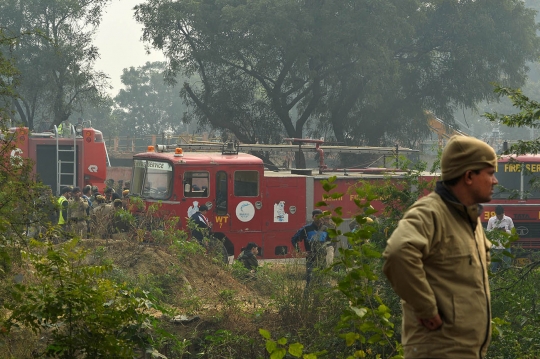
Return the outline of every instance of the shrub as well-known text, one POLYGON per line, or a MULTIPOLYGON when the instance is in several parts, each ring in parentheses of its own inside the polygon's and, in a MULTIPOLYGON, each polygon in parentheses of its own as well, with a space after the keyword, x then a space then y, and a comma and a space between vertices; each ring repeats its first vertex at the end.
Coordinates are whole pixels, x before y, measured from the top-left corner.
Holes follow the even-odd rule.
POLYGON ((16 327, 26 327, 48 338, 48 343, 42 354, 48 357, 75 358, 82 356, 93 358, 101 357, 132 358, 136 352, 147 352, 156 354, 155 344, 174 339, 162 331, 157 331, 157 322, 151 315, 151 310, 159 309, 148 293, 121 285, 104 278, 104 274, 112 269, 110 265, 88 266, 83 264, 86 254, 83 250, 76 248, 77 240, 71 240, 56 248, 50 244, 42 245, 42 251, 24 252, 24 256, 29 262, 35 273, 35 283, 14 285, 11 291, 11 299, 5 303, 5 307, 11 311, 4 324, 8 333, 16 327))

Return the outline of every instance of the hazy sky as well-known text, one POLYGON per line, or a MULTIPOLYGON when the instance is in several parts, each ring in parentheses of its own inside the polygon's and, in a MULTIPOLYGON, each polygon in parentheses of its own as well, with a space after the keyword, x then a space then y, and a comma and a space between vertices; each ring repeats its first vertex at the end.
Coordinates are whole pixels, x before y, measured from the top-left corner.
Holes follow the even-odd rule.
POLYGON ((107 7, 103 16, 102 22, 98 30, 94 43, 99 49, 101 59, 96 60, 96 69, 104 72, 109 75, 111 84, 113 87, 110 94, 114 96, 122 87, 120 78, 123 69, 132 66, 136 67, 144 65, 148 61, 158 61, 163 60, 163 56, 159 51, 154 51, 149 55, 145 53, 144 46, 140 39, 142 35, 142 26, 136 22, 133 16, 133 7, 138 4, 143 2, 143 0, 113 0, 111 4, 107 7))

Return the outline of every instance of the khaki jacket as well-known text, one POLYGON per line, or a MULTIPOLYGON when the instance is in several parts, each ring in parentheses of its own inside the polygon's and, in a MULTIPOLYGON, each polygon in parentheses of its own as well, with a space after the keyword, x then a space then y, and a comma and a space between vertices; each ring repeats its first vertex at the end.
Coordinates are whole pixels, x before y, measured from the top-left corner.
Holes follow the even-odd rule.
POLYGON ((86 199, 80 198, 77 200, 73 199, 70 203, 69 205, 69 209, 68 214, 69 219, 82 220, 86 219, 87 215, 87 210, 89 206, 88 202, 86 199))
POLYGON ((401 297, 403 310, 403 324, 402 341, 406 359, 419 358, 446 358, 475 359, 484 357, 490 340, 491 332, 490 294, 487 269, 489 265, 489 250, 491 243, 487 240, 479 219, 477 206, 466 207, 458 202, 442 184, 438 182, 436 191, 418 201, 409 209, 388 241, 384 256, 386 260, 383 269, 396 293, 401 297), (438 313, 443 321, 442 327, 434 331, 430 331, 419 323, 417 318, 430 319, 438 313))

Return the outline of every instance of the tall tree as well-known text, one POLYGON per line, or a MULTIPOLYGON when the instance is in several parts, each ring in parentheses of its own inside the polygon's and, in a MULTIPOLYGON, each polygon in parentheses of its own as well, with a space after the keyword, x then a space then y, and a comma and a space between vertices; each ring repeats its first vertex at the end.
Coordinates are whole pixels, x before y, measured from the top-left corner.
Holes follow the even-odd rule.
MULTIPOLYGON (((121 89, 114 99, 116 106, 114 113, 119 125, 123 128, 122 134, 136 135, 159 134, 166 130, 177 132, 184 127, 183 118, 187 111, 187 107, 179 95, 179 91, 175 88, 166 84, 164 78, 166 64, 162 62, 147 62, 143 67, 124 69, 121 79, 125 89, 121 89)), ((189 81, 184 76, 179 81, 189 81)))
MULTIPOLYGON (((303 137, 310 121, 314 130, 331 127, 336 140, 346 144, 378 144, 397 140, 414 143, 429 131, 423 112, 428 109, 440 116, 450 117, 456 105, 473 106, 478 101, 491 96, 490 81, 504 80, 509 83, 520 84, 525 77, 525 61, 537 57, 539 45, 533 14, 518 0, 438 0, 427 4, 418 0, 345 1, 339 0, 317 1, 259 0, 255 1, 213 0, 198 2, 183 0, 148 0, 136 8, 136 17, 145 27, 143 38, 166 53, 171 75, 182 70, 200 74, 201 86, 185 85, 185 96, 197 105, 196 118, 217 127, 230 129, 240 139, 247 142, 255 140, 254 128, 264 128, 267 121, 277 125, 267 126, 275 136, 303 137)), ((301 165, 302 158, 297 158, 297 165, 301 165)))
POLYGON ((13 56, 21 73, 20 84, 18 88, 19 98, 13 104, 23 124, 33 129, 35 118, 45 118, 54 124, 58 124, 69 117, 74 110, 80 109, 81 102, 98 100, 106 85, 106 75, 93 69, 94 63, 98 56, 98 50, 92 43, 92 38, 101 19, 102 10, 109 0, 7 0, 0 3, 0 22, 5 26, 8 33, 20 38, 13 50, 13 56), (18 36, 29 31, 37 32, 38 36, 18 36))
POLYGON ((486 1, 447 1, 431 2, 429 6, 419 4, 414 14, 403 12, 409 19, 404 25, 409 31, 396 39, 392 45, 387 47, 395 61, 381 64, 391 70, 386 72, 389 76, 381 77, 382 71, 366 71, 359 67, 353 73, 343 74, 330 83, 332 87, 320 108, 320 118, 331 122, 338 141, 353 144, 365 143, 375 145, 395 140, 415 147, 428 133, 425 118, 425 109, 430 111, 452 124, 454 110, 459 107, 474 108, 479 101, 494 98, 490 83, 495 80, 505 84, 523 84, 526 77, 527 61, 535 60, 539 53, 540 42, 536 34, 537 27, 534 20, 534 11, 527 9, 521 1, 506 0, 486 1))
MULTIPOLYGON (((306 124, 325 94, 324 81, 335 73, 354 66, 355 62, 376 63, 380 58, 379 43, 392 42, 402 29, 387 26, 377 18, 368 15, 378 11, 383 12, 386 2, 336 1, 293 2, 286 0, 252 1, 208 1, 202 2, 151 0, 136 7, 136 18, 145 25, 144 38, 163 51, 169 59, 171 73, 184 69, 189 72, 198 72, 201 78, 201 87, 185 86, 186 96, 196 104, 199 118, 215 126, 228 128, 241 140, 251 142, 256 140, 255 128, 267 128, 274 138, 284 132, 289 137, 301 138, 306 124)), ((396 23, 398 11, 388 12, 385 18, 390 23, 396 23)), ((304 161, 302 156, 297 158, 297 166, 302 166, 304 161)))
POLYGON ((4 30, 0 27, 0 126, 4 126, 4 119, 10 118, 9 110, 11 101, 16 95, 16 91, 15 86, 18 81, 19 73, 14 64, 14 62, 11 56, 11 51, 17 39, 7 36, 4 30))

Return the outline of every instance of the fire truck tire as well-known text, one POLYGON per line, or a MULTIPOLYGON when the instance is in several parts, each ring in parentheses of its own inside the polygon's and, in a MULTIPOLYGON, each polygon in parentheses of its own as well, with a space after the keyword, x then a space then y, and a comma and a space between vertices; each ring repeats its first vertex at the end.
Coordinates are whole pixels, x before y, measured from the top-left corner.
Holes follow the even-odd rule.
POLYGON ((224 245, 227 252, 228 256, 233 256, 234 254, 234 246, 228 237, 222 233, 218 232, 217 232, 212 235, 216 238, 220 241, 221 241, 223 245, 224 245))

